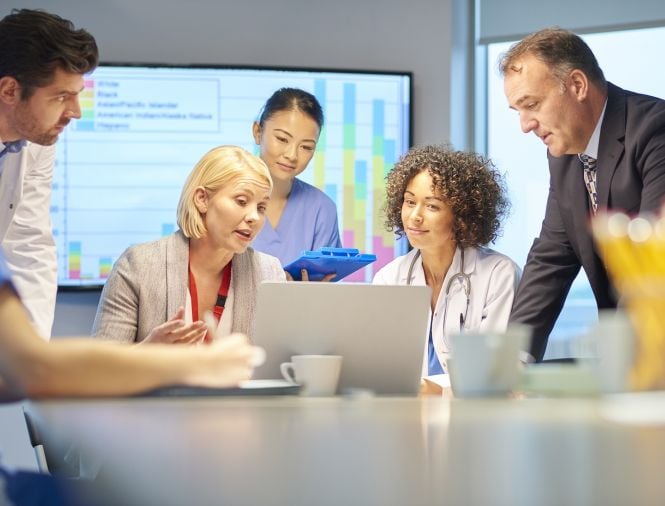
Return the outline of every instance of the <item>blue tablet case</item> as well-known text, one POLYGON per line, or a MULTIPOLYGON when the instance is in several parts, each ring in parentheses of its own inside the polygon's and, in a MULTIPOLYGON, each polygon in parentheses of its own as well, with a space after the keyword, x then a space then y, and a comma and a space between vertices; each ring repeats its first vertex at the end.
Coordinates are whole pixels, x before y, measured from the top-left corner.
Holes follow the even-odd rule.
POLYGON ((301 269, 307 269, 309 280, 314 281, 320 281, 326 274, 336 273, 336 276, 331 280, 334 282, 340 280, 359 269, 363 268, 376 260, 376 255, 372 254, 360 254, 358 249, 350 248, 340 248, 324 247, 314 251, 304 251, 300 257, 283 268, 297 281, 301 281, 301 269))

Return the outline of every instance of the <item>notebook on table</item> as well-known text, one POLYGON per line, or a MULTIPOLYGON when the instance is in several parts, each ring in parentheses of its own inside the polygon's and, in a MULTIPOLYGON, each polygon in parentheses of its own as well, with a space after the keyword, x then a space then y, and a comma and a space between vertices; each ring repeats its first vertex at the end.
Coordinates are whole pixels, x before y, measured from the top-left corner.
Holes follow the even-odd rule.
POLYGON ((266 363, 255 370, 254 379, 281 378, 280 363, 290 361, 291 355, 306 354, 328 354, 343 355, 338 391, 343 394, 352 391, 370 391, 379 395, 413 395, 418 394, 429 313, 430 289, 424 286, 401 286, 346 283, 287 282, 261 284, 258 291, 258 305, 253 341, 267 351, 266 363))

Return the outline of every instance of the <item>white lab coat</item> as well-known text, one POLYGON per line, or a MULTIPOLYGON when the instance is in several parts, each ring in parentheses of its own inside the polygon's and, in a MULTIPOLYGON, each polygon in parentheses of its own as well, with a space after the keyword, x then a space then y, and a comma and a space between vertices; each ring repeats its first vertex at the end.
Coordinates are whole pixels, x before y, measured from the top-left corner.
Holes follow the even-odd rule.
MULTIPOLYGON (((520 277, 520 269, 509 257, 487 248, 466 248, 464 271, 469 275, 471 284, 470 301, 464 327, 464 331, 504 331, 507 325, 514 297, 520 277)), ((449 336, 460 332, 460 314, 464 314, 466 306, 466 296, 464 292, 464 282, 458 277, 451 285, 450 292, 446 295, 446 288, 450 279, 460 271, 461 254, 458 247, 443 283, 433 316, 430 309, 430 323, 433 329, 432 334, 434 347, 440 362, 445 365, 449 352, 449 336)), ((415 248, 406 255, 398 257, 377 272, 373 280, 373 284, 387 284, 406 285, 409 268, 417 252, 415 248)), ((411 281, 411 285, 426 285, 424 271, 422 265, 422 257, 418 257, 415 262, 411 281)), ((423 376, 427 376, 428 354, 427 343, 429 332, 429 325, 427 333, 423 338, 425 343, 423 367, 423 376)))
POLYGON ((30 143, 17 153, 8 153, 0 159, 0 241, 16 288, 39 334, 46 339, 50 337, 54 316, 57 287, 57 265, 56 246, 53 236, 50 215, 51 194, 55 153, 55 146, 42 146, 30 143))

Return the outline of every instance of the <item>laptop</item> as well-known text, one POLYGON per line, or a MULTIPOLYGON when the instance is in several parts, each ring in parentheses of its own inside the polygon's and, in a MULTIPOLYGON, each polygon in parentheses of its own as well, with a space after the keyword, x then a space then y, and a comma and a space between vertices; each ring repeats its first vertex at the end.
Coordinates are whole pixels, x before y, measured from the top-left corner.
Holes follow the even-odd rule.
POLYGON ((276 283, 267 282, 259 285, 254 343, 265 348, 267 355, 266 363, 255 370, 254 379, 270 379, 281 378, 280 363, 290 361, 291 356, 301 354, 333 354, 344 356, 338 390, 341 394, 368 391, 380 395, 416 395, 419 389, 429 316, 430 288, 423 286, 404 286, 339 283, 296 282, 276 283))

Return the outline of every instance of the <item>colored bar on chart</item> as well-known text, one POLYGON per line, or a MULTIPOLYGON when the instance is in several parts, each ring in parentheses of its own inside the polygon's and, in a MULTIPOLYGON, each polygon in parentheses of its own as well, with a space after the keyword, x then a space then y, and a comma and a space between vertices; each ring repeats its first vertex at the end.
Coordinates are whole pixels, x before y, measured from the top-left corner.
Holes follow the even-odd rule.
POLYGON ((323 190, 325 194, 333 200, 333 201, 337 206, 337 186, 338 185, 330 183, 332 184, 327 184, 325 185, 323 190))
POLYGON ((348 248, 354 247, 355 239, 354 231, 347 228, 342 231, 342 241, 343 247, 348 248))
POLYGON ((356 160, 355 166, 354 183, 353 214, 354 221, 353 225, 356 232, 357 239, 354 247, 362 251, 367 248, 366 237, 367 207, 367 175, 368 165, 366 160, 356 160))
POLYGON ((164 237, 173 234, 175 231, 175 225, 171 223, 163 223, 161 227, 161 236, 164 237))
POLYGON ((109 276, 112 268, 113 262, 111 257, 100 257, 99 262, 99 277, 106 280, 109 276))
MULTIPOLYGON (((326 184, 325 178, 327 134, 325 123, 319 136, 313 162, 314 166, 313 179, 313 185, 322 190, 326 184)), ((320 104, 326 104, 326 88, 325 81, 321 79, 317 79, 314 83, 314 94, 320 104)))
POLYGON ((385 170, 384 168, 385 176, 390 171, 396 162, 396 144, 395 140, 386 139, 384 142, 384 155, 385 170))
POLYGON ((356 200, 365 200, 367 193, 367 179, 368 165, 365 160, 357 160, 355 166, 355 196, 356 200))
MULTIPOLYGON (((345 83, 343 87, 343 181, 344 211, 343 216, 345 229, 353 231, 354 242, 344 246, 351 247, 361 250, 365 250, 365 226, 366 198, 364 194, 360 200, 354 185, 357 183, 357 155, 356 151, 357 145, 356 135, 357 101, 356 85, 352 83, 345 83)), ((364 167, 366 173, 367 167, 366 161, 364 167)))
POLYGON ((80 241, 71 241, 68 245, 68 266, 69 278, 74 279, 81 279, 81 258, 82 246, 80 241))
POLYGON ((326 154, 325 150, 326 142, 326 128, 325 125, 321 131, 314 156, 312 161, 313 165, 313 183, 317 188, 322 189, 326 183, 326 154))
POLYGON ((371 264, 372 271, 376 272, 391 261, 396 256, 395 251, 394 242, 386 243, 384 236, 373 236, 373 253, 377 256, 377 260, 371 264))
POLYGON ((76 122, 74 123, 76 131, 94 131, 95 127, 95 79, 86 79, 84 82, 84 87, 79 96, 81 112, 81 118, 76 122))
POLYGON ((88 121, 80 120, 72 124, 74 125, 74 126, 77 131, 94 131, 95 127, 95 125, 94 121, 88 121))
POLYGON ((373 130, 373 137, 382 139, 384 136, 385 107, 385 100, 373 100, 372 104, 373 114, 372 120, 373 130))

